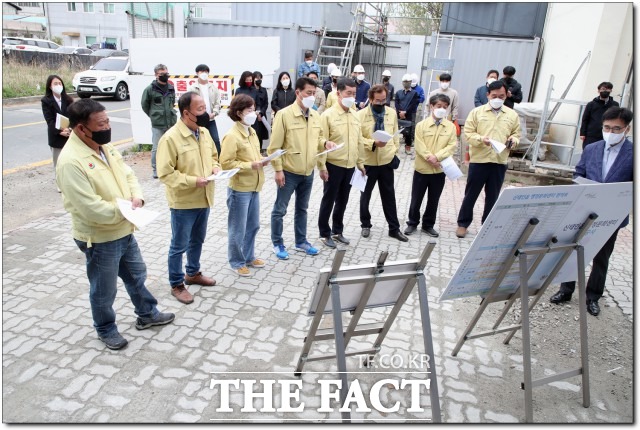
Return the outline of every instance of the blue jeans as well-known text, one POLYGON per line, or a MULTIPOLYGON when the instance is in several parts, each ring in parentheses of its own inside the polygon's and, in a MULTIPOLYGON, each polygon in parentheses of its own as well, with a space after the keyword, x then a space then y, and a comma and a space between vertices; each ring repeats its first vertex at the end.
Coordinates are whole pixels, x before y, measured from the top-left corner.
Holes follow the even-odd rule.
POLYGON ((219 135, 216 123, 216 120, 210 120, 208 124, 207 128, 214 142, 218 155, 219 158, 220 156, 221 151, 219 135))
POLYGON ((207 224, 210 208, 184 209, 176 209, 170 208, 171 218, 172 236, 168 259, 169 282, 172 287, 183 284, 184 280, 184 273, 182 269, 183 254, 186 252, 187 256, 186 273, 190 276, 196 275, 200 270, 200 259, 202 248, 206 235, 207 224))
POLYGON ((163 135, 169 128, 158 128, 152 127, 152 143, 151 162, 153 174, 154 177, 157 177, 156 162, 156 155, 159 141, 163 135))
POLYGON ((94 243, 88 248, 86 242, 75 240, 78 247, 86 256, 87 275, 90 285, 89 297, 94 325, 99 337, 107 337, 118 332, 116 324, 116 315, 113 305, 117 291, 117 277, 121 278, 134 306, 135 313, 140 317, 147 318, 154 317, 158 314, 157 301, 145 286, 146 274, 146 266, 143 260, 137 243, 133 235, 128 235, 120 239, 102 243, 94 243))
POLYGON ((254 250, 255 248, 255 239, 260 227, 259 218, 259 192, 242 192, 227 188, 228 196, 227 200, 228 212, 228 257, 231 268, 236 269, 245 266, 255 260, 254 250))
POLYGON ((285 245, 282 238, 283 226, 283 218, 287 211, 287 207, 294 191, 296 195, 294 219, 295 240, 295 244, 301 244, 306 242, 307 224, 307 210, 313 182, 313 174, 306 176, 283 171, 285 176, 285 186, 277 189, 277 196, 271 216, 271 238, 274 246, 281 245, 285 245))

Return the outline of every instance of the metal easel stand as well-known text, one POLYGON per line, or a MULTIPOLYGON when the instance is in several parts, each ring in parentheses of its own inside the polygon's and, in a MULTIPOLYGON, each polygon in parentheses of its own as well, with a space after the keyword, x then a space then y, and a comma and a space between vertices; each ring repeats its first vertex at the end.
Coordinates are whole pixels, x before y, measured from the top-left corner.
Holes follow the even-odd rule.
POLYGON ((510 332, 502 343, 507 344, 519 329, 522 329, 524 382, 520 386, 525 392, 525 413, 527 422, 533 422, 532 388, 578 375, 582 375, 583 407, 589 407, 590 400, 587 331, 586 308, 586 294, 584 248, 580 242, 598 216, 592 213, 584 222, 571 243, 558 245, 555 236, 543 247, 525 247, 526 242, 539 222, 535 217, 531 219, 514 247, 512 252, 503 265, 502 269, 453 351, 451 356, 456 356, 466 340, 503 333, 510 332), (557 274, 570 256, 573 250, 577 251, 580 327, 581 367, 536 380, 532 380, 529 312, 533 309, 557 274), (470 334, 487 306, 491 303, 506 301, 505 306, 491 330, 474 334, 470 334), (541 286, 537 289, 528 288, 530 278, 546 255, 554 252, 561 252, 561 256, 541 286), (516 291, 507 295, 495 293, 517 258, 519 262, 520 285, 516 291), (521 299, 521 316, 517 324, 501 328, 498 327, 518 297, 521 299), (536 257, 529 269, 527 260, 529 255, 536 257), (529 296, 534 296, 530 304, 529 296))
MULTIPOLYGON (((384 274, 384 265, 389 253, 385 251, 380 254, 374 273, 366 276, 349 276, 348 271, 341 276, 340 269, 346 250, 340 247, 336 252, 332 265, 328 284, 324 286, 317 307, 295 370, 294 375, 300 378, 305 362, 336 359, 342 385, 340 392, 340 404, 344 405, 349 386, 347 375, 346 356, 365 355, 371 360, 380 351, 382 343, 401 308, 417 283, 418 289, 425 351, 430 360, 429 376, 430 384, 430 399, 432 414, 432 422, 441 423, 441 416, 434 353, 425 277, 423 271, 436 242, 430 240, 416 263, 415 270, 384 274), (385 322, 357 325, 378 282, 405 279, 406 283, 385 322), (366 286, 355 309, 346 311, 352 314, 347 330, 343 330, 340 289, 366 281, 366 286), (351 337, 378 334, 372 348, 346 352, 351 337), (335 339, 336 353, 322 356, 308 356, 315 341, 329 340, 335 339), (331 298, 333 322, 333 329, 318 329, 329 298, 331 298)), ((350 422, 351 418, 350 412, 341 412, 342 422, 350 422)))

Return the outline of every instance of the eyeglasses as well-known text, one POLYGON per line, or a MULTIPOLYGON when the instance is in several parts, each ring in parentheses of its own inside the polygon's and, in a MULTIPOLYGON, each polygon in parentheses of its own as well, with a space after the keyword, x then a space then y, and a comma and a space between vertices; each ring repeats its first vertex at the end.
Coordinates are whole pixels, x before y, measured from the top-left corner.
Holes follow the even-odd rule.
POLYGON ((611 127, 607 125, 606 125, 602 127, 602 130, 605 132, 612 132, 616 134, 620 133, 623 130, 627 128, 625 127, 621 127, 615 126, 617 127, 611 127))

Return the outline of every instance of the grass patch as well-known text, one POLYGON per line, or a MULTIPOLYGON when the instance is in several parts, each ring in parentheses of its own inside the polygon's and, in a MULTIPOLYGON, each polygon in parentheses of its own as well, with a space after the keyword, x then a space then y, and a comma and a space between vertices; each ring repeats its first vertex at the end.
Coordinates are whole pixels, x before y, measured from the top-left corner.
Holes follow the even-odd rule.
POLYGON ((3 98, 9 98, 33 96, 44 96, 46 88, 46 82, 49 75, 55 74, 62 78, 67 93, 73 92, 72 80, 74 75, 79 72, 85 70, 83 67, 73 68, 68 63, 58 68, 51 68, 45 65, 28 65, 12 60, 3 59, 2 84, 2 92, 3 98))
POLYGON ((129 148, 122 153, 123 156, 126 155, 130 154, 146 152, 150 152, 152 149, 153 144, 140 144, 136 145, 134 144, 129 148))

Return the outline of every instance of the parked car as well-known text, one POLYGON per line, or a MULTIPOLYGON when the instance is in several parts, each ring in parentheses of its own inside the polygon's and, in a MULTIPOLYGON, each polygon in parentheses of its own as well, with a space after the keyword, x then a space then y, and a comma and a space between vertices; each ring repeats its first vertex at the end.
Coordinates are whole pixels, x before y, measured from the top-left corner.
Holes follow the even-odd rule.
POLYGON ((16 37, 3 37, 3 51, 6 52, 13 50, 35 51, 42 52, 53 52, 60 46, 54 42, 48 40, 16 37))
POLYGON ((92 96, 113 96, 115 100, 123 101, 127 99, 129 95, 128 87, 129 83, 129 67, 130 65, 128 57, 114 56, 101 59, 87 71, 80 72, 75 75, 72 82, 74 88, 80 98, 88 98, 92 96))
POLYGON ((91 49, 74 46, 61 46, 53 52, 58 53, 67 54, 84 55, 88 55, 92 54, 93 51, 91 49))
POLYGON ((109 49, 99 49, 94 51, 89 55, 101 57, 109 57, 116 56, 120 57, 123 56, 127 56, 129 55, 125 52, 117 50, 109 49))

